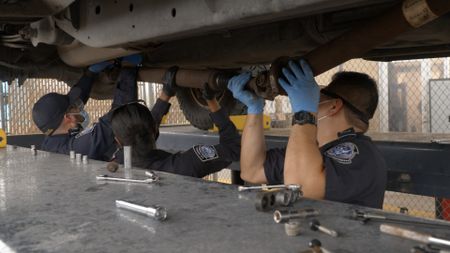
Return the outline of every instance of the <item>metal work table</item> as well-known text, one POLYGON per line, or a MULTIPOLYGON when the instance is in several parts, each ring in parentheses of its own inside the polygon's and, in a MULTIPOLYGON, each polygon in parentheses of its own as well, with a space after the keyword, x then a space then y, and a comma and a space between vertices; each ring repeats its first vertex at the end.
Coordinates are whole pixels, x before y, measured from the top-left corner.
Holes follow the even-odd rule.
MULTIPOLYGON (((379 233, 379 223, 363 224, 343 217, 349 214, 353 206, 325 201, 301 200, 295 206, 299 208, 314 207, 322 213, 318 218, 322 224, 335 229, 342 233, 341 237, 333 238, 318 232, 310 231, 305 223, 303 235, 296 237, 287 237, 284 231, 284 226, 273 221, 272 212, 264 213, 256 211, 253 205, 254 193, 238 193, 236 186, 226 185, 160 172, 161 182, 154 184, 110 183, 96 182, 95 175, 108 174, 104 162, 90 160, 88 164, 78 164, 67 156, 39 151, 36 156, 32 155, 29 149, 8 147, 0 150, 0 252, 11 252, 300 252, 306 249, 309 241, 314 238, 320 239, 325 247, 334 252, 409 252, 410 248, 418 243, 379 233), (168 220, 161 222, 155 221, 144 216, 116 209, 114 201, 119 199, 145 205, 160 204, 168 209, 168 220)), ((416 227, 413 229, 431 233, 444 238, 450 238, 450 231, 443 229, 421 229, 416 227)), ((134 170, 134 178, 144 177, 142 170, 134 170)), ((123 176, 120 168, 115 174, 123 176)))

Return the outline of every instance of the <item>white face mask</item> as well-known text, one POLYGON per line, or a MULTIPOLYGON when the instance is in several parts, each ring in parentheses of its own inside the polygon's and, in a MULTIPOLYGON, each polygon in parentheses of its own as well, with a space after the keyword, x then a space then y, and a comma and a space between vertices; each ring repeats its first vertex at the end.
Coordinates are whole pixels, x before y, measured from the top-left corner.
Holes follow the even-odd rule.
POLYGON ((77 123, 81 125, 83 129, 86 129, 88 126, 90 122, 90 117, 88 113, 84 110, 79 111, 81 112, 75 113, 66 113, 69 115, 78 115, 82 117, 83 119, 83 121, 77 123))
POLYGON ((83 109, 80 113, 80 115, 85 119, 83 120, 85 121, 81 122, 80 123, 84 130, 85 129, 88 127, 88 126, 90 122, 90 117, 88 113, 84 110, 83 109))
MULTIPOLYGON (((330 114, 323 116, 317 119, 317 123, 318 122, 330 116, 330 114)), ((328 102, 335 100, 333 99, 328 99, 330 100, 326 100, 318 103, 318 105, 324 104, 328 102)))
POLYGON ((330 116, 328 115, 324 115, 326 116, 323 116, 317 119, 317 123, 318 122, 330 116))

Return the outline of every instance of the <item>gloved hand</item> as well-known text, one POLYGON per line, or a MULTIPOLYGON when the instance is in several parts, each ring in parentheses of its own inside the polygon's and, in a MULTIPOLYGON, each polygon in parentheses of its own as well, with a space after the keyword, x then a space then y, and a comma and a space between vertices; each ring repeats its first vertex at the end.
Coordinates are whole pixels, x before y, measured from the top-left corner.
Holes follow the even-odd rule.
POLYGON ((253 93, 243 89, 251 77, 251 72, 246 72, 248 73, 243 73, 239 75, 235 76, 229 80, 228 85, 228 89, 232 92, 234 97, 243 103, 248 107, 247 114, 260 114, 264 111, 265 100, 253 93))
POLYGON ((134 55, 129 55, 122 58, 121 57, 121 62, 126 64, 128 63, 130 65, 135 66, 139 65, 142 61, 142 56, 139 54, 132 54, 134 55))
POLYGON ((172 66, 174 67, 169 68, 165 74, 164 78, 163 79, 163 91, 167 96, 172 97, 176 94, 177 87, 175 81, 175 76, 178 69, 178 67, 176 66, 172 66))
POLYGON ((202 91, 202 97, 206 100, 212 100, 216 98, 216 91, 212 90, 209 86, 207 82, 206 84, 205 82, 204 87, 202 91))
POLYGON ((281 86, 285 90, 289 97, 293 112, 305 111, 315 113, 318 111, 318 106, 320 95, 320 91, 319 87, 314 78, 313 73, 311 69, 306 61, 302 59, 300 62, 300 66, 296 63, 292 61, 289 62, 289 68, 283 68, 282 71, 285 78, 279 78, 278 81, 281 86))
POLYGON ((114 63, 113 59, 108 61, 105 61, 98 63, 92 65, 88 67, 89 72, 98 73, 104 70, 104 69, 113 67, 114 63))

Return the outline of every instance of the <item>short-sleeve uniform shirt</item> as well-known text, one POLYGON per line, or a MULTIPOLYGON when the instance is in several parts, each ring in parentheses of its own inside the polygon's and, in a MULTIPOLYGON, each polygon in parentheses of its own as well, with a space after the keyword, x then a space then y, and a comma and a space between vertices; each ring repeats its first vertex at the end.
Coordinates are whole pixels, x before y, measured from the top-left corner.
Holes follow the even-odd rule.
MULTIPOLYGON (((326 178, 325 199, 335 201, 377 208, 382 207, 387 180, 387 166, 381 153, 370 138, 360 133, 355 133, 353 129, 349 129, 339 134, 339 138, 321 147, 320 151, 322 155, 326 178)), ((266 158, 264 165, 265 175, 269 184, 278 184, 283 183, 284 165, 284 161, 286 149, 272 149, 267 151, 266 158)))

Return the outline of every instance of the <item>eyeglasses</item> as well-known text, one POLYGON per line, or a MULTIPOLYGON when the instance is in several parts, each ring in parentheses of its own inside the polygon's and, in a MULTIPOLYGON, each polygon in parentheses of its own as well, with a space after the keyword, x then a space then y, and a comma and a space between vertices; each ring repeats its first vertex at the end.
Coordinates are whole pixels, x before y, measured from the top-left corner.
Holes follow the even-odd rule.
POLYGON ((341 96, 331 91, 325 89, 321 89, 320 92, 322 94, 326 96, 331 97, 335 99, 341 99, 344 104, 345 105, 359 117, 364 123, 368 124, 368 121, 369 119, 366 114, 361 111, 348 101, 341 96))

